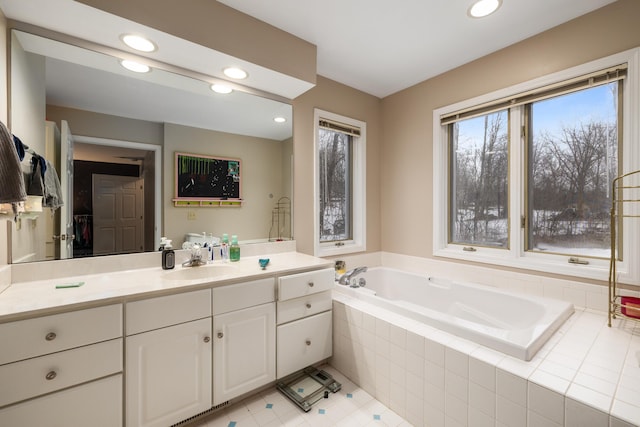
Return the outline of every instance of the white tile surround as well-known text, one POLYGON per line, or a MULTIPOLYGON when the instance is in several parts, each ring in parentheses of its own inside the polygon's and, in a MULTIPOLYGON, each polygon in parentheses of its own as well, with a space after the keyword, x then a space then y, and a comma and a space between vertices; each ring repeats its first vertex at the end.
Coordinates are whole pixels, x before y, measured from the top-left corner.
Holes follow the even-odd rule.
POLYGON ((334 296, 334 354, 331 364, 382 403, 416 426, 477 427, 609 426, 614 427, 640 426, 640 323, 617 319, 611 329, 606 324, 607 287, 566 281, 386 253, 347 258, 347 269, 362 265, 379 265, 480 283, 573 302, 577 310, 530 362, 522 361, 341 294, 334 296))

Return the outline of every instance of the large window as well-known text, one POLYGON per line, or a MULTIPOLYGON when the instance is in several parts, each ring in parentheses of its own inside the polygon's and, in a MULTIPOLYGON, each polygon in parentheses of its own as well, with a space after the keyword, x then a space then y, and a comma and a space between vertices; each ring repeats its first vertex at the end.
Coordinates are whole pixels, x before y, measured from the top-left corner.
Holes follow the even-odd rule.
MULTIPOLYGON (((638 140, 638 50, 634 50, 434 111, 434 255, 444 256, 606 280, 611 249, 610 217, 612 180, 621 173, 640 169, 640 151, 633 142, 638 140)), ((633 237, 640 227, 629 222, 617 251, 629 254, 628 260, 640 255, 639 236, 633 237)), ((631 280, 640 281, 640 269, 630 262, 620 269, 631 280)))
POLYGON ((315 176, 316 186, 315 215, 316 255, 327 256, 365 250, 365 142, 366 124, 362 122, 317 109, 315 115, 315 176))

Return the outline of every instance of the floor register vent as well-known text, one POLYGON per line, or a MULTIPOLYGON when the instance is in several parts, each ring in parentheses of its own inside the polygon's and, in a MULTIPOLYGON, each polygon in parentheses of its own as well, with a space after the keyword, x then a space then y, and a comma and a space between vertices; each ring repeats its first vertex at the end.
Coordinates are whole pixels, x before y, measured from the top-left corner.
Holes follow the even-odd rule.
POLYGON ((181 421, 170 426, 171 427, 179 427, 187 425, 196 420, 207 416, 220 409, 229 405, 231 401, 226 401, 200 413, 188 418, 181 421))
POLYGON ((323 370, 319 370, 313 367, 308 367, 303 370, 286 377, 277 383, 277 389, 303 410, 307 412, 311 410, 313 404, 324 398, 329 398, 329 392, 335 393, 341 389, 341 384, 334 380, 332 376, 323 370))

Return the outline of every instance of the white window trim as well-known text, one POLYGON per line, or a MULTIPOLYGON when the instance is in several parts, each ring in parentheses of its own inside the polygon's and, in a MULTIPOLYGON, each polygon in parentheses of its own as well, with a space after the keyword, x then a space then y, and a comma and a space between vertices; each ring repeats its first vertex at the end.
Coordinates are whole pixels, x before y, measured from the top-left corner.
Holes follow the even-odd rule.
MULTIPOLYGON (((522 174, 524 167, 524 155, 520 132, 522 116, 518 114, 511 114, 509 157, 509 207, 510 211, 509 232, 509 250, 475 246, 476 252, 463 251, 463 245, 448 244, 448 173, 447 128, 440 124, 440 117, 445 114, 562 81, 623 63, 628 63, 627 77, 624 81, 622 105, 623 109, 621 165, 624 173, 640 169, 640 122, 640 48, 635 48, 578 66, 438 109, 433 111, 433 164, 434 176, 433 199, 433 255, 437 256, 584 278, 608 281, 609 261, 589 258, 589 265, 568 264, 569 255, 551 255, 524 251, 524 230, 520 226, 519 218, 524 214, 524 181, 522 174)), ((619 280, 625 283, 640 284, 640 264, 628 261, 640 259, 640 220, 625 220, 623 246, 624 260, 618 264, 619 280)))
POLYGON ((361 121, 318 109, 314 109, 314 255, 320 257, 333 256, 366 251, 366 123, 361 121), (353 239, 345 242, 342 246, 337 246, 333 243, 320 243, 320 236, 319 224, 320 199, 318 141, 319 122, 321 118, 343 123, 360 128, 361 135, 357 139, 353 145, 353 178, 352 212, 353 216, 352 225, 353 239))

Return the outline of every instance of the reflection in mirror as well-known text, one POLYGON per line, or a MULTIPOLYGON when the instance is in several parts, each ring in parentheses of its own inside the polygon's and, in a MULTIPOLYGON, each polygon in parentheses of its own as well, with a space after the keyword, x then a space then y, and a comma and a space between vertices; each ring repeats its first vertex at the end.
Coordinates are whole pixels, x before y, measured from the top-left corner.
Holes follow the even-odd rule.
MULTIPOLYGON (((160 235, 173 239, 174 247, 181 247, 186 235, 192 233, 220 236, 224 233, 235 234, 244 242, 291 239, 291 213, 289 201, 292 195, 292 114, 291 105, 239 91, 224 95, 212 92, 208 82, 154 68, 149 73, 135 74, 122 68, 117 58, 92 50, 59 42, 22 31, 11 30, 10 121, 12 132, 39 155, 51 162, 60 178, 64 205, 53 212, 45 207, 42 212, 24 216, 11 225, 11 257, 13 263, 158 250, 160 235), (216 157, 241 158, 242 207, 175 207, 174 156, 176 151, 216 157), (285 123, 275 123, 274 117, 285 117, 285 123), (65 150, 69 152, 70 161, 64 161, 65 150)), ((22 163, 26 174, 31 171, 31 158, 28 153, 22 163)))

